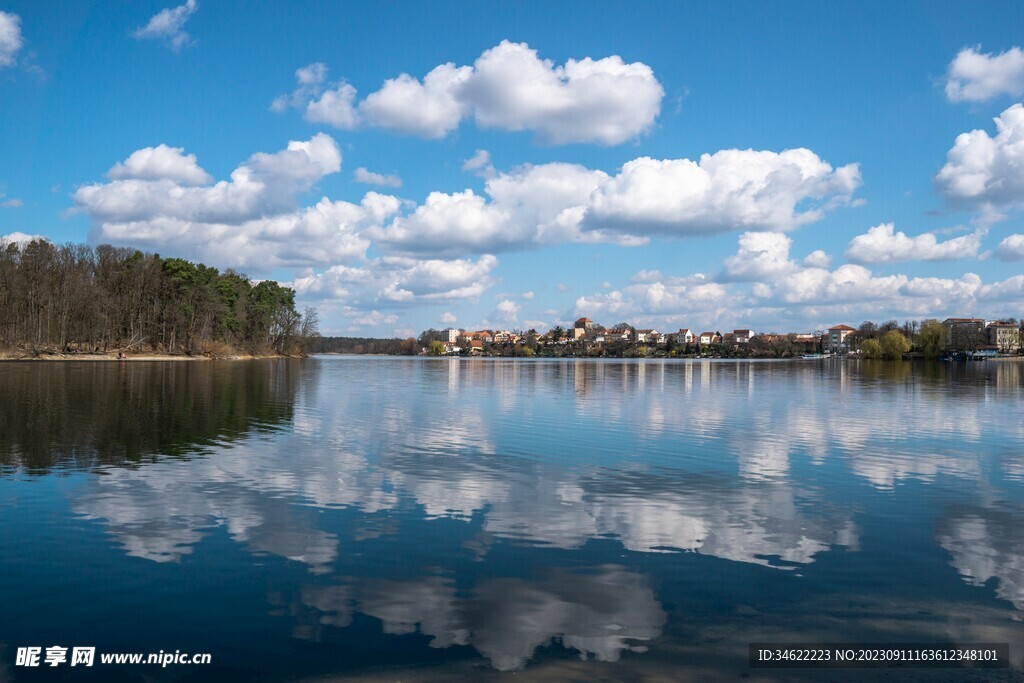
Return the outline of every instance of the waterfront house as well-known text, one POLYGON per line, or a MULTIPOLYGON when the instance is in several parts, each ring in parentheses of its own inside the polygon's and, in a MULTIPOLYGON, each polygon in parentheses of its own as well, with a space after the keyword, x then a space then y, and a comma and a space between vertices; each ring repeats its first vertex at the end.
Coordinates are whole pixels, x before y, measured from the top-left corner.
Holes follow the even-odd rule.
POLYGON ((987 344, 987 337, 984 318, 956 318, 952 317, 945 319, 942 323, 944 330, 945 344, 951 351, 975 351, 979 346, 987 344))
POLYGON ((656 332, 654 329, 635 329, 636 337, 636 342, 641 343, 651 341, 656 332))
POLYGON ((699 337, 699 344, 704 345, 717 344, 722 342, 722 335, 716 331, 714 332, 703 332, 699 337))
POLYGON ((690 344, 694 342, 695 336, 693 332, 688 328, 680 328, 676 335, 676 339, 677 343, 684 344, 690 344))
POLYGON ((1021 338, 1020 329, 1017 324, 1005 322, 992 322, 985 327, 988 334, 988 343, 998 349, 999 353, 1015 353, 1021 346, 1021 338))
POLYGON ((578 328, 586 330, 590 330, 595 327, 595 323, 590 319, 585 317, 581 317, 574 322, 574 328, 578 328))
POLYGON ((847 339, 850 334, 857 330, 852 327, 844 324, 840 324, 829 328, 823 344, 830 353, 839 354, 846 353, 850 350, 847 339))
POLYGON ((737 344, 748 344, 752 338, 756 336, 754 331, 749 329, 737 329, 732 332, 734 342, 737 344))

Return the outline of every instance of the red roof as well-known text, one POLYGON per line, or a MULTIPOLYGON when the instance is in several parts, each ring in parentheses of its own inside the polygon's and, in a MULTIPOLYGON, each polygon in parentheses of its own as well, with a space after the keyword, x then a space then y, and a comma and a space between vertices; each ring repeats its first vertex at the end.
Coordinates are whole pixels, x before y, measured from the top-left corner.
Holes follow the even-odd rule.
POLYGON ((836 330, 837 331, 841 330, 850 331, 855 331, 857 329, 844 324, 840 324, 829 328, 830 331, 836 330))

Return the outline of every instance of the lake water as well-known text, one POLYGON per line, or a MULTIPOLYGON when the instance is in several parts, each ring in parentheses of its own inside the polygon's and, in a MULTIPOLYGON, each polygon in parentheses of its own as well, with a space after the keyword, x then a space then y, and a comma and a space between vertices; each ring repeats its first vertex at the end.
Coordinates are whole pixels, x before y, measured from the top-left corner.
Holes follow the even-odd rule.
POLYGON ((515 680, 822 680, 822 672, 748 669, 747 644, 756 641, 835 641, 1010 642, 1012 669, 999 671, 828 671, 828 680, 1022 680, 1024 647, 1024 364, 1008 362, 939 365, 813 361, 766 362, 548 361, 351 357, 316 357, 301 362, 0 363, 0 680, 379 681, 515 680), (96 666, 17 667, 17 647, 95 646, 96 666), (98 665, 99 653, 162 652, 211 653, 212 665, 98 665))

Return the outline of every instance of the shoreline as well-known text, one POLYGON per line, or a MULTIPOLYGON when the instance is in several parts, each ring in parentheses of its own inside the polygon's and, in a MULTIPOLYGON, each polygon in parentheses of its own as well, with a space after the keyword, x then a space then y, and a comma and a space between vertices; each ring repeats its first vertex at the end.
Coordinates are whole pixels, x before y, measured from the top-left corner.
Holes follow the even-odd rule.
POLYGON ((233 361, 302 358, 301 356, 274 355, 251 355, 243 354, 219 356, 210 356, 198 355, 194 356, 171 354, 141 354, 129 355, 124 358, 118 358, 116 353, 44 354, 33 356, 26 355, 21 356, 0 352, 0 362, 127 362, 152 361, 164 362, 213 361, 233 361))

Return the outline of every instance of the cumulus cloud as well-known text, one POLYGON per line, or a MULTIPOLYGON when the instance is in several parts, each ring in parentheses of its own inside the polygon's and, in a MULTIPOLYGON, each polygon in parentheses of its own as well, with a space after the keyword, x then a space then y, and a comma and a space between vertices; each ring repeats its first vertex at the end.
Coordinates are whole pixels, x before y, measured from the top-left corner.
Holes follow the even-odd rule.
POLYGON ((630 234, 665 234, 669 235, 706 234, 742 229, 790 230, 820 219, 827 210, 848 201, 861 182, 858 164, 851 164, 835 169, 808 149, 793 149, 780 152, 731 149, 703 155, 698 162, 687 159, 658 160, 642 157, 626 163, 618 174, 602 183, 590 199, 584 222, 585 230, 606 230, 630 234))
POLYGON ((450 312, 445 312, 440 316, 439 321, 443 324, 454 324, 457 320, 457 316, 450 312))
POLYGON ((737 253, 725 260, 722 274, 713 282, 699 274, 682 278, 655 271, 638 271, 631 279, 628 287, 577 298, 573 314, 611 321, 627 320, 668 330, 682 326, 718 328, 749 324, 760 329, 814 329, 843 320, 939 317, 971 313, 991 317, 1006 315, 1007 305, 1024 306, 1024 274, 986 284, 978 274, 968 272, 958 277, 915 277, 901 273, 880 275, 859 264, 847 263, 830 270, 826 253, 817 250, 800 263, 790 255, 792 242, 786 234, 750 232, 740 236, 737 253))
POLYGON ((23 46, 23 40, 21 32, 21 20, 19 15, 0 11, 0 69, 14 64, 16 55, 23 46))
POLYGON ((306 119, 349 129, 360 123, 425 138, 442 138, 458 128, 463 120, 471 117, 480 127, 516 131, 532 131, 540 143, 551 144, 590 142, 607 145, 618 144, 645 133, 654 125, 665 92, 648 65, 638 62, 626 63, 619 57, 570 59, 562 66, 541 58, 527 44, 504 41, 483 53, 470 67, 446 63, 431 69, 422 80, 405 73, 386 80, 380 88, 355 105, 356 90, 343 81, 328 86, 325 70, 297 72, 298 87, 290 94, 277 98, 272 108, 279 111, 288 107, 305 108, 306 119))
POLYGON ((199 167, 194 154, 185 155, 183 148, 170 147, 164 144, 154 147, 148 147, 135 151, 123 162, 118 163, 108 171, 108 177, 114 180, 136 179, 141 180, 155 180, 166 179, 185 186, 195 186, 209 184, 213 179, 206 171, 199 167))
POLYGON ((803 259, 803 265, 808 267, 827 268, 831 265, 831 258, 825 251, 818 249, 813 252, 803 259))
POLYGON ((396 218, 389 226, 372 234, 386 248, 399 253, 459 254, 468 252, 483 253, 526 247, 536 244, 573 241, 580 238, 578 226, 585 202, 605 174, 572 164, 553 163, 537 166, 526 166, 497 175, 486 182, 485 191, 489 198, 468 190, 453 193, 433 192, 409 215, 396 218))
POLYGON ((846 258, 856 263, 886 263, 915 260, 928 261, 952 260, 977 257, 983 232, 977 231, 970 234, 940 242, 933 233, 924 233, 915 237, 909 237, 903 232, 894 232, 894 223, 884 223, 869 229, 867 233, 857 236, 851 240, 845 252, 846 258))
POLYGON ((469 106, 459 97, 462 88, 473 73, 472 66, 457 67, 449 63, 438 66, 430 71, 421 82, 407 73, 386 81, 381 89, 369 95, 359 106, 360 112, 370 125, 402 133, 415 135, 426 138, 441 138, 458 127, 469 106))
POLYGON ((499 302, 494 310, 487 318, 491 321, 498 322, 504 324, 510 324, 518 322, 519 316, 522 306, 511 300, 504 300, 499 302))
POLYGON ((477 149, 472 157, 465 160, 462 166, 462 170, 472 172, 484 178, 489 178, 495 176, 495 170, 491 162, 491 157, 489 151, 484 149, 477 149))
POLYGON ((1005 261, 1017 261, 1024 260, 1024 235, 1020 234, 1013 234, 1003 239, 997 248, 995 254, 998 259, 1005 261))
POLYGON ((664 327, 678 324, 683 314, 690 320, 697 318, 705 321, 731 317, 729 312, 733 299, 725 284, 705 282, 701 277, 681 278, 666 277, 654 282, 638 282, 618 290, 578 297, 573 308, 573 316, 587 316, 608 321, 632 320, 664 327))
POLYGON ((400 188, 403 183, 402 178, 395 174, 383 174, 372 172, 363 167, 360 167, 355 170, 354 176, 354 180, 359 183, 396 188, 400 188))
POLYGON ((22 244, 38 240, 48 241, 47 237, 40 235, 23 233, 23 232, 16 231, 5 235, 0 235, 0 245, 15 244, 22 244))
POLYGON ((1005 210, 1020 208, 1024 203, 1024 144, 1024 105, 1017 103, 1005 110, 995 119, 996 131, 995 137, 980 129, 959 135, 947 155, 947 162, 934 178, 937 190, 953 204, 979 210, 997 220, 1005 210))
POLYGON ((987 284, 977 274, 968 272, 958 277, 913 277, 900 273, 881 276, 859 264, 844 264, 832 270, 816 267, 804 267, 778 277, 759 282, 750 290, 751 316, 783 312, 788 319, 810 321, 826 319, 848 319, 852 320, 903 316, 921 318, 964 314, 965 310, 980 315, 1003 316, 1007 302, 1024 303, 1024 276, 1015 276, 1008 279, 987 284))
POLYGON ((959 52, 949 66, 945 92, 951 102, 979 102, 989 100, 1001 95, 1019 96, 1024 94, 1024 51, 1015 46, 1000 54, 982 53, 979 46, 965 48, 959 52))
POLYGON ((200 258, 223 266, 268 268, 280 265, 307 266, 353 262, 362 258, 370 242, 360 234, 367 226, 380 224, 398 212, 401 203, 395 197, 368 192, 359 204, 323 198, 312 206, 298 209, 298 196, 312 189, 320 179, 341 170, 341 154, 336 142, 324 133, 305 141, 290 141, 286 149, 272 154, 256 153, 233 171, 229 180, 214 181, 198 164, 195 156, 165 145, 138 150, 108 171, 109 182, 83 186, 72 195, 78 211, 88 214, 93 221, 93 240, 145 247, 200 258))
POLYGON ((470 253, 490 253, 545 244, 569 242, 609 242, 625 245, 645 244, 654 235, 680 237, 749 228, 779 231, 791 229, 821 218, 827 210, 846 202, 861 182, 856 163, 835 169, 808 150, 788 150, 782 153, 729 150, 702 156, 699 163, 684 159, 658 161, 644 157, 627 163, 616 176, 576 164, 556 163, 523 166, 487 177, 483 195, 469 189, 454 193, 434 192, 412 214, 396 218, 390 225, 374 232, 372 236, 393 253, 426 253, 449 256, 470 253))
POLYGON ((464 93, 480 126, 510 130, 534 130, 542 141, 549 143, 594 142, 609 145, 621 143, 650 129, 659 113, 664 91, 650 67, 640 62, 626 64, 618 55, 599 59, 568 60, 564 66, 555 66, 548 60, 543 60, 526 44, 503 41, 499 45, 483 53, 474 66, 473 76, 465 86, 464 93))
POLYGON ((138 29, 132 34, 138 39, 154 39, 162 41, 173 50, 178 51, 194 42, 184 28, 185 23, 198 8, 196 0, 188 0, 182 5, 171 8, 167 8, 154 15, 145 26, 138 29))
POLYGON ((724 275, 731 280, 758 280, 766 278, 773 278, 797 269, 797 265, 788 257, 792 240, 783 233, 763 232, 746 232, 739 237, 739 247, 737 253, 725 259, 724 275))
POLYGON ((484 255, 477 259, 440 260, 436 259, 421 260, 398 257, 388 257, 369 260, 359 266, 336 265, 326 269, 323 273, 296 278, 291 284, 299 295, 309 300, 344 300, 347 304, 360 309, 421 303, 443 303, 477 299, 494 283, 490 273, 498 266, 498 259, 492 255, 484 255))

